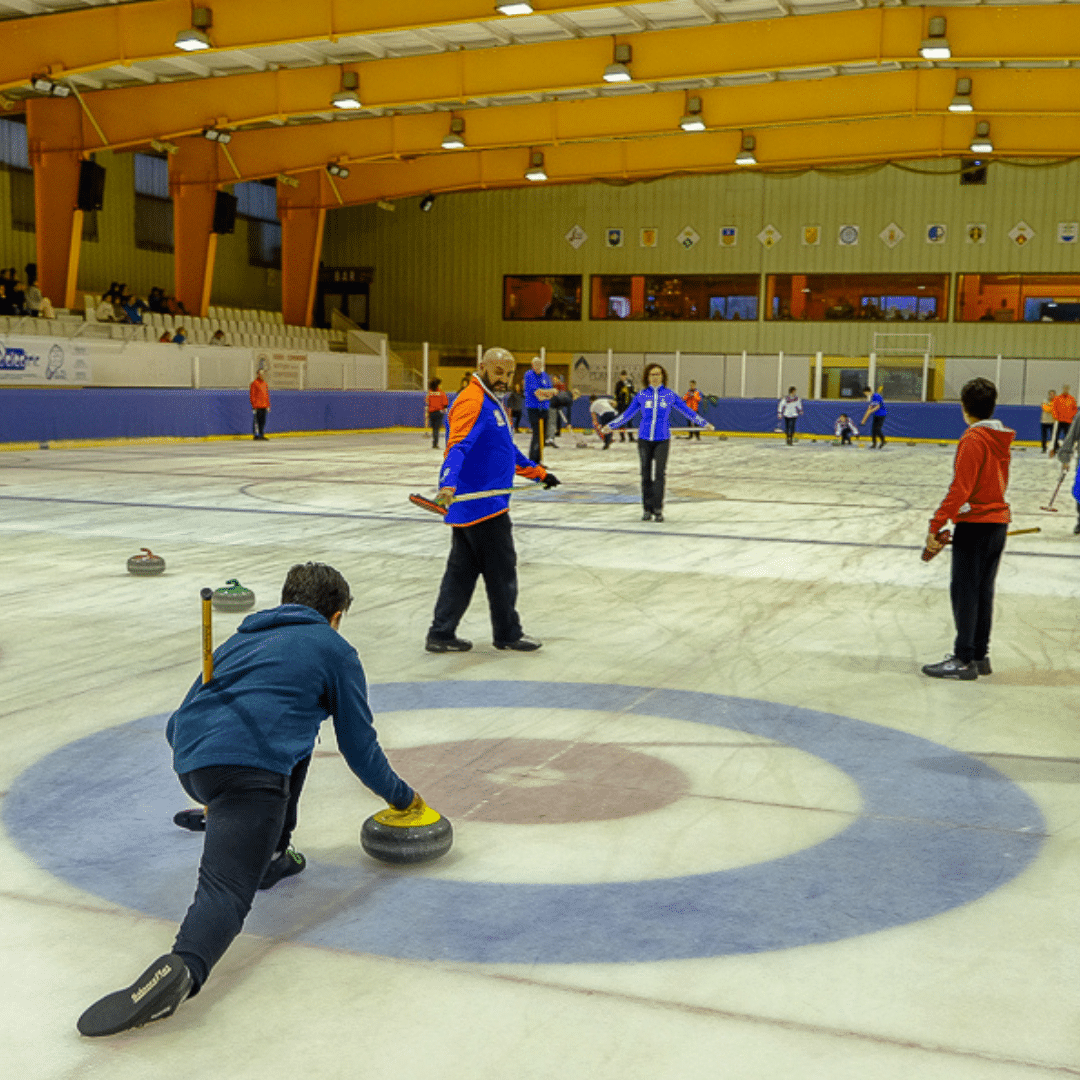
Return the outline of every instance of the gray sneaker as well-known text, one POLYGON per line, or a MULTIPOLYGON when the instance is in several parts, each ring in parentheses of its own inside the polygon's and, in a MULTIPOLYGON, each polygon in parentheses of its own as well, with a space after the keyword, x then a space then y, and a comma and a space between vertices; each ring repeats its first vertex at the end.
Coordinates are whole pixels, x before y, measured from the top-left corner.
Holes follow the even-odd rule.
POLYGON ((934 678, 955 679, 967 681, 977 679, 979 672, 975 661, 965 663, 960 661, 954 656, 948 656, 942 662, 935 664, 929 664, 922 667, 922 673, 934 678))

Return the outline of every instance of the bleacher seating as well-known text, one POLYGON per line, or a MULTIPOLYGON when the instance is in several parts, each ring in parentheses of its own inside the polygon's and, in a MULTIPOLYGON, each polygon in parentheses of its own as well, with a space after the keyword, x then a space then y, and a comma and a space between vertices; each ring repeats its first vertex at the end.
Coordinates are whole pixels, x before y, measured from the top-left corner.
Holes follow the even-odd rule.
MULTIPOLYGON (((124 324, 111 324, 126 332, 114 333, 110 328, 109 335, 115 338, 156 341, 166 329, 173 334, 178 327, 183 326, 190 344, 207 344, 218 329, 222 329, 226 344, 292 351, 322 352, 345 349, 347 336, 344 331, 286 325, 281 312, 210 305, 206 317, 182 315, 176 316, 145 312, 143 329, 124 324)), ((96 309, 101 296, 85 292, 82 311, 54 324, 54 331, 70 336, 76 332, 73 324, 96 321, 96 309)), ((25 320, 18 332, 41 333, 36 326, 28 330, 26 324, 37 320, 25 320)))

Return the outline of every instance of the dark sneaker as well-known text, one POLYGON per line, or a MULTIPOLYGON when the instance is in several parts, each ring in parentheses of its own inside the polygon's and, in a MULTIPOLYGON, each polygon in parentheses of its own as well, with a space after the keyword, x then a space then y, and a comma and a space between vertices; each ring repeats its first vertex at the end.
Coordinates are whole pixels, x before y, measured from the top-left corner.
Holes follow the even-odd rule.
POLYGON ((435 653, 458 652, 463 652, 471 650, 472 642, 455 637, 448 639, 436 639, 429 636, 426 640, 425 649, 429 652, 435 653))
POLYGON ((181 811, 174 815, 173 821, 177 826, 194 832, 205 831, 206 823, 205 810, 201 808, 193 808, 181 811))
POLYGON ((653 514, 654 521, 659 522, 663 522, 664 518, 663 513, 658 511, 653 514))
POLYGON ((992 674, 992 669, 989 657, 974 661, 979 676, 987 676, 992 674))
POLYGON ((511 650, 525 652, 529 652, 537 650, 541 648, 541 643, 523 635, 521 638, 513 642, 493 642, 495 648, 501 650, 511 650))
POLYGON ((922 670, 924 674, 934 678, 955 679, 967 681, 977 679, 979 673, 975 661, 965 663, 960 661, 954 656, 948 656, 942 662, 923 666, 922 670))
POLYGON ((1080 519, 1077 523, 1073 529, 1073 535, 1080 535, 1080 519))
POLYGON ((290 846, 286 851, 272 859, 258 886, 259 890, 267 890, 277 884, 280 880, 298 874, 306 868, 306 858, 290 846))
POLYGON ((87 1009, 78 1019, 77 1028, 81 1035, 92 1037, 105 1036, 140 1027, 153 1021, 169 1017, 190 994, 192 981, 189 971, 181 958, 175 954, 168 954, 157 959, 129 988, 108 995, 87 1009))
POLYGON ((643 512, 641 520, 644 521, 651 521, 653 516, 651 512, 647 511, 643 512))

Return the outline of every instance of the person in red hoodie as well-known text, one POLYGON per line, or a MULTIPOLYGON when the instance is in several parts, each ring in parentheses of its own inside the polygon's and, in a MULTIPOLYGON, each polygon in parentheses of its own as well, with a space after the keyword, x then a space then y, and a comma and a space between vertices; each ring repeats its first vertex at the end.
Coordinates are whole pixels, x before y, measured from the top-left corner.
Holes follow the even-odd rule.
POLYGON ((997 387, 988 379, 976 378, 965 384, 961 392, 961 406, 968 429, 958 442, 952 484, 930 523, 926 547, 932 555, 944 547, 937 535, 950 519, 953 523, 950 595, 957 632, 953 652, 940 663, 923 665, 922 672, 930 677, 969 680, 992 673, 988 652, 992 621, 995 579, 1011 517, 1005 494, 1009 479, 1010 447, 1016 433, 992 418, 997 398, 997 387))
POLYGON ((267 414, 270 408, 270 398, 269 389, 264 377, 264 368, 259 368, 254 381, 249 386, 249 396, 253 414, 253 439, 265 441, 266 437, 264 433, 267 414))
POLYGON ((438 436, 444 425, 446 412, 449 407, 449 400, 447 395, 441 388, 441 378, 432 378, 429 383, 428 392, 426 396, 426 408, 429 427, 432 433, 432 447, 437 449, 439 445, 438 436))

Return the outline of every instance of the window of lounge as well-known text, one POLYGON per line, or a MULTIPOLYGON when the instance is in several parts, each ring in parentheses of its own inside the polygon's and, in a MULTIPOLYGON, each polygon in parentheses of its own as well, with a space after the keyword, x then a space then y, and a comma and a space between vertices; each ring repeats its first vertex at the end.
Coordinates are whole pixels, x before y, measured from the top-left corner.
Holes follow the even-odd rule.
POLYGON ((592 275, 590 317, 595 320, 757 321, 758 316, 758 275, 592 275))
POLYGON ((503 281, 503 316, 504 320, 575 321, 581 319, 582 275, 505 275, 503 281))
POLYGON ((769 321, 795 320, 816 321, 839 320, 862 320, 896 322, 945 321, 947 314, 948 274, 778 274, 767 276, 766 299, 766 316, 769 321))
POLYGON ((958 276, 956 307, 956 321, 1071 323, 1080 322, 1080 274, 985 274, 962 274, 958 276))

